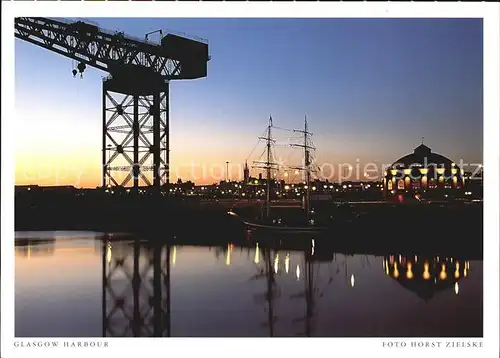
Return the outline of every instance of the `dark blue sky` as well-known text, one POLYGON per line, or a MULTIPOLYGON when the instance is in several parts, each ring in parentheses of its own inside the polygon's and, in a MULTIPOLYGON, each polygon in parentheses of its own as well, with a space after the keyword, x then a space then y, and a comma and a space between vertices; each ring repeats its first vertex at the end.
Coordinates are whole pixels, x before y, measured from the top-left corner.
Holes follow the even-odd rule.
MULTIPOLYGON (((483 40, 481 19, 90 19, 104 28, 120 30, 140 38, 147 32, 161 28, 183 32, 208 39, 211 57, 206 79, 173 83, 171 87, 172 163, 193 159, 212 162, 243 162, 267 124, 267 119, 271 113, 277 126, 298 128, 307 113, 318 151, 318 161, 334 163, 353 162, 358 159, 362 162, 390 163, 419 145, 422 136, 432 149, 457 161, 482 162, 482 136, 483 40)), ((99 166, 100 130, 101 71, 90 69, 83 80, 73 79, 71 73, 71 60, 16 40, 16 96, 19 124, 32 141, 37 141, 37 127, 32 125, 42 118, 60 129, 58 133, 72 136, 77 127, 81 138, 57 142, 52 152, 87 151, 99 166)))

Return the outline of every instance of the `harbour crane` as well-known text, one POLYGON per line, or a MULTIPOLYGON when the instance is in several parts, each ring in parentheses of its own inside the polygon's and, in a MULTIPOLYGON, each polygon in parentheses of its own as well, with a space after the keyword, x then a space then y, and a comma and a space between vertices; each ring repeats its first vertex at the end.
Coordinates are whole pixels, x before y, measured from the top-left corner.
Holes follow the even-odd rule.
POLYGON ((108 31, 89 21, 57 19, 36 17, 17 17, 15 21, 15 37, 78 62, 77 68, 72 71, 74 77, 79 73, 81 78, 88 67, 96 68, 109 74, 103 79, 102 90, 102 187, 126 187, 133 178, 133 186, 137 191, 142 178, 142 186, 152 186, 160 191, 162 187, 169 187, 169 85, 171 80, 186 80, 207 77, 207 64, 210 59, 207 41, 168 33, 164 36, 161 30, 154 31, 146 35, 144 40, 137 39, 120 32, 108 31), (148 40, 148 35, 160 32, 161 40, 158 44, 148 40), (122 180, 117 175, 126 171, 126 175, 122 180))

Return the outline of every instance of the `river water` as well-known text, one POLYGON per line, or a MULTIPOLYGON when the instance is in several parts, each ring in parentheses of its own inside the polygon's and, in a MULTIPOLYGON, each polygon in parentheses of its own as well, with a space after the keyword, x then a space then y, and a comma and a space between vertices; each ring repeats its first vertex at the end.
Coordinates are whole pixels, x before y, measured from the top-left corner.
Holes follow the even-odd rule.
POLYGON ((258 241, 241 246, 230 243, 218 246, 177 245, 153 249, 132 241, 105 241, 98 233, 80 232, 17 232, 15 255, 15 333, 17 337, 186 336, 209 337, 252 336, 325 336, 334 337, 459 336, 482 337, 482 277, 482 261, 433 256, 409 257, 392 253, 382 256, 317 252, 304 252, 260 247, 258 241))

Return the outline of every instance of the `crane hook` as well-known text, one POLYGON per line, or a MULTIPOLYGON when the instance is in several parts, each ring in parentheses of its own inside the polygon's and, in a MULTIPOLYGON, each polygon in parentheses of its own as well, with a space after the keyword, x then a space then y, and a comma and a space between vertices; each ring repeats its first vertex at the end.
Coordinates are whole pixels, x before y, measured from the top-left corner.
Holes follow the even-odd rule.
POLYGON ((79 72, 80 72, 80 77, 83 78, 83 72, 85 71, 86 67, 85 63, 81 62, 80 62, 77 67, 79 72))

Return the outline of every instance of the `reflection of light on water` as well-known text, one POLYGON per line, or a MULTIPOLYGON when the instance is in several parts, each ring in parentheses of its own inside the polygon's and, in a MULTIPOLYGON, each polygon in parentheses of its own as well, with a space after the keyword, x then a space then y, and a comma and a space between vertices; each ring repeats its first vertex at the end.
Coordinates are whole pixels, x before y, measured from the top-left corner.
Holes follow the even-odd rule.
POLYGON ((112 263, 111 262, 112 256, 112 249, 111 244, 108 244, 106 248, 106 259, 108 264, 112 263))
POLYGON ((354 274, 351 275, 350 284, 351 282, 351 287, 354 287, 355 282, 354 275, 354 274))
POLYGON ((418 263, 418 258, 416 254, 415 256, 415 260, 414 258, 415 263, 418 263))
POLYGON ((258 243, 256 243, 255 254, 254 263, 257 264, 259 263, 259 247, 258 243))
POLYGON ((426 281, 427 280, 430 278, 429 267, 429 263, 426 261, 424 264, 424 270, 423 277, 426 281))
POLYGON ((459 270, 459 263, 457 260, 456 265, 456 267, 454 275, 455 278, 458 279, 460 275, 459 270))
POLYGON ((395 278, 398 278, 399 276, 399 274, 397 262, 394 262, 394 274, 393 274, 395 278))
POLYGON ((176 246, 174 246, 173 249, 172 258, 172 262, 174 266, 176 263, 176 246))
POLYGON ((27 258, 30 259, 31 255, 31 246, 29 243, 28 246, 27 258))
POLYGON ((385 271, 385 261, 383 258, 383 268, 385 271))
POLYGON ((468 270, 470 270, 470 262, 467 261, 466 263, 467 269, 468 270))
POLYGON ((407 265, 407 269, 406 276, 408 279, 412 279, 413 277, 412 267, 412 263, 410 262, 408 262, 407 265))
POLYGON ((459 291, 459 285, 457 281, 455 284, 455 288, 454 286, 455 290, 455 294, 458 295, 459 291))
POLYGON ((441 271, 439 277, 441 280, 445 280, 447 277, 446 268, 445 264, 442 264, 441 271))
POLYGON ((300 268, 298 264, 296 270, 296 274, 297 282, 300 278, 300 268))
POLYGON ((385 271, 386 275, 389 275, 389 266, 387 260, 385 262, 385 271))
POLYGON ((285 271, 288 275, 290 262, 290 257, 289 253, 287 253, 285 259, 285 271))
POLYGON ((467 274, 467 269, 468 268, 464 267, 463 276, 466 277, 467 277, 467 276, 468 272, 467 274))
POLYGON ((278 273, 279 263, 279 254, 277 253, 274 260, 274 269, 275 273, 278 273))
POLYGON ((226 265, 228 265, 229 266, 231 262, 231 247, 232 246, 228 245, 226 259, 226 265))

